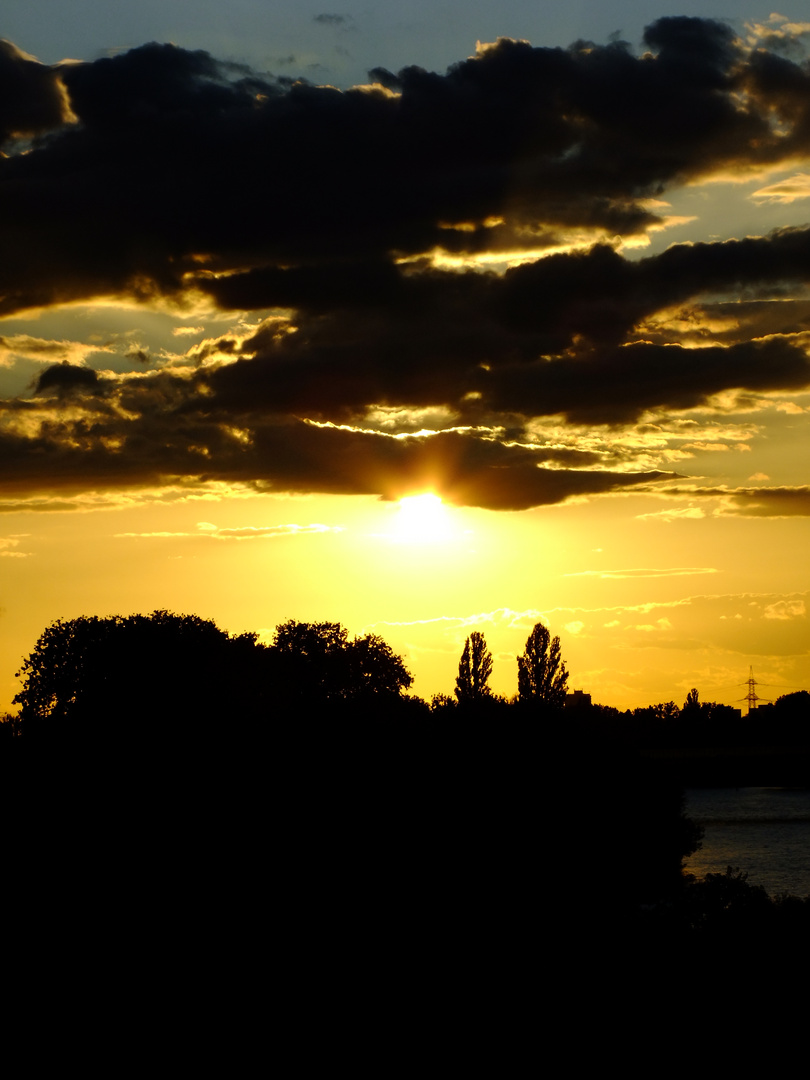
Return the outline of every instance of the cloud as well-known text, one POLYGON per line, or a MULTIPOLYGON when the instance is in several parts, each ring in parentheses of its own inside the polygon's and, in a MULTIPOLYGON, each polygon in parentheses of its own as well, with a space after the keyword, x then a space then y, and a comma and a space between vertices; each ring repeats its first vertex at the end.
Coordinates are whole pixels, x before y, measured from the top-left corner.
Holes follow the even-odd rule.
POLYGON ((787 620, 806 616, 806 607, 804 602, 799 600, 787 601, 783 600, 765 607, 763 614, 766 619, 787 620))
POLYGON ((0 536, 0 558, 4 557, 17 558, 26 558, 30 556, 31 552, 21 552, 16 550, 21 540, 27 538, 28 534, 15 534, 7 537, 0 536))
POLYGON ((313 523, 306 525, 290 524, 267 527, 245 527, 237 529, 217 529, 216 533, 209 534, 218 539, 231 540, 245 540, 271 538, 283 536, 326 533, 343 531, 341 527, 313 523))
POLYGON ((4 91, 0 95, 0 146, 17 138, 37 135, 59 127, 73 118, 59 70, 42 64, 7 40, 0 39, 0 84, 4 91))
MULTIPOLYGON (((227 483, 193 477, 162 483, 158 486, 122 489, 106 487, 101 490, 94 490, 78 484, 60 491, 58 484, 52 485, 50 490, 31 491, 26 489, 19 496, 11 495, 0 497, 0 513, 89 513, 159 505, 170 506, 179 504, 200 502, 211 503, 222 501, 252 499, 256 498, 256 488, 247 484, 227 483)), ((24 480, 20 486, 28 488, 24 480)))
POLYGON ((685 519, 692 520, 700 520, 706 517, 706 513, 701 507, 689 507, 685 508, 671 509, 641 514, 636 516, 638 520, 660 520, 670 524, 672 521, 685 519))
POLYGON ((345 14, 324 13, 313 16, 313 22, 323 25, 332 26, 342 26, 353 21, 352 16, 345 14))
POLYGON ((613 570, 589 570, 565 574, 564 577, 597 577, 603 579, 621 579, 654 578, 680 576, 688 576, 704 574, 713 574, 719 571, 714 568, 699 567, 695 568, 637 569, 613 570))
POLYGON ((799 39, 810 35, 810 23, 791 21, 787 18, 777 13, 772 13, 766 23, 755 23, 745 24, 749 34, 749 40, 756 45, 788 54, 800 52, 799 39))
POLYGON ((806 334, 783 334, 695 349, 668 340, 657 343, 632 339, 634 324, 654 311, 708 290, 737 288, 741 277, 755 282, 810 275, 810 230, 784 230, 768 239, 673 249, 634 264, 601 245, 585 253, 552 256, 507 272, 504 276, 432 270, 410 275, 395 267, 356 266, 342 271, 337 285, 331 271, 263 271, 260 296, 246 294, 237 274, 210 282, 219 302, 236 307, 245 302, 305 303, 297 315, 282 326, 275 318, 236 345, 238 363, 211 372, 212 388, 229 403, 266 394, 285 409, 337 420, 361 414, 371 403, 417 407, 448 405, 463 416, 476 414, 563 415, 570 423, 630 423, 654 408, 690 409, 729 389, 764 391, 800 389, 810 384, 806 334))
POLYGON ((810 174, 804 173, 798 173, 793 176, 759 189, 751 194, 751 198, 756 200, 784 204, 788 204, 799 199, 810 197, 810 174))
POLYGON ((810 516, 810 485, 746 488, 706 487, 671 487, 664 493, 666 498, 715 499, 719 500, 718 514, 722 516, 738 516, 780 518, 802 516, 810 516))
POLYGON ((374 626, 393 627, 442 626, 453 631, 477 627, 478 625, 514 629, 528 633, 538 621, 546 621, 544 613, 535 609, 519 611, 504 607, 488 611, 459 616, 441 616, 430 619, 375 623, 374 626))
POLYGON ((98 373, 94 370, 63 361, 61 364, 50 367, 43 371, 37 380, 36 393, 41 394, 48 392, 55 392, 61 395, 69 394, 73 391, 95 391, 100 381, 98 373))
MULTIPOLYGON (((585 623, 590 650, 600 644, 612 650, 673 650, 708 656, 726 653, 729 664, 738 666, 741 685, 755 657, 806 656, 810 645, 810 627, 806 615, 808 594, 804 592, 778 593, 760 593, 696 594, 677 601, 652 602, 634 605, 617 605, 593 607, 563 607, 545 612, 544 619, 552 626, 576 620, 585 623)), ((683 664, 683 670, 697 670, 696 660, 683 664)), ((616 656, 614 669, 621 669, 622 661, 616 656)), ((576 639, 571 639, 571 649, 576 648, 576 639)), ((720 681, 725 684, 733 680, 726 678, 720 681)))
POLYGON ((194 538, 201 539, 242 541, 246 540, 265 539, 343 531, 341 527, 329 526, 315 523, 306 525, 291 524, 263 527, 248 526, 240 528, 221 528, 202 521, 198 526, 198 533, 157 531, 139 533, 127 532, 114 534, 115 538, 136 539, 183 539, 194 538))
POLYGON ((108 347, 96 344, 90 345, 73 341, 44 339, 21 333, 7 336, 0 336, 0 366, 10 366, 18 356, 30 360, 51 365, 57 362, 65 362, 79 366, 83 365, 88 354, 108 351, 108 347))
MULTIPOLYGON (((204 333, 201 311, 240 313, 242 329, 202 340, 179 358, 139 345, 127 357, 149 368, 118 375, 85 367, 88 346, 9 336, 0 351, 46 361, 33 394, 0 402, 1 489, 11 501, 24 491, 67 508, 85 493, 155 491, 174 485, 246 485, 257 491, 361 493, 393 498, 430 485, 455 504, 516 511, 673 482, 661 418, 748 395, 796 392, 810 386, 810 304, 773 302, 810 283, 810 227, 720 243, 678 245, 644 259, 626 258, 617 248, 662 226, 666 189, 733 172, 784 170, 810 151, 810 75, 802 59, 745 42, 721 22, 677 17, 648 26, 642 56, 617 42, 545 49, 503 38, 440 74, 414 67, 372 74, 382 85, 346 90, 263 76, 200 52, 155 43, 94 61, 49 68, 3 45, 0 66, 18 89, 0 122, 10 141, 0 164, 0 317, 67 304, 125 302, 177 314, 176 336, 204 333), (638 425, 636 441, 608 437, 624 425, 638 425), (568 439, 552 436, 545 422, 569 431, 568 439), (584 429, 606 433, 585 446, 584 429), (15 135, 37 138, 22 152, 15 135)), ((680 454, 726 444, 693 432, 680 454)), ((729 512, 754 512, 755 502, 728 494, 729 512)), ((321 13, 320 25, 345 26, 346 15, 321 13)), ((803 35, 779 23, 780 42, 803 35)))
POLYGON ((217 395, 194 390, 194 380, 164 370, 149 377, 98 378, 91 370, 61 365, 45 371, 38 382, 43 404, 27 404, 24 415, 34 434, 0 437, 6 487, 25 482, 31 489, 82 486, 156 487, 171 477, 253 484, 256 491, 328 492, 346 494, 378 494, 392 499, 429 486, 452 503, 515 511, 619 490, 634 490, 674 476, 659 470, 627 471, 588 468, 593 456, 559 448, 514 444, 471 431, 451 431, 403 436, 324 423, 307 422, 266 410, 260 392, 217 405, 217 395), (59 404, 55 412, 51 393, 59 404))
MULTIPOLYGON (((667 187, 735 168, 771 166, 806 153, 806 73, 800 64, 746 47, 725 25, 708 20, 669 18, 656 21, 644 34, 649 53, 635 57, 626 47, 578 42, 567 49, 536 48, 507 38, 438 75, 413 66, 396 74, 397 95, 274 81, 219 62, 204 52, 154 44, 57 71, 33 65, 42 76, 63 81, 78 123, 60 131, 62 113, 45 113, 39 123, 53 123, 53 135, 36 154, 9 158, 0 172, 0 229, 12 258, 2 282, 5 308, 127 291, 139 296, 179 294, 187 280, 249 268, 346 266, 364 260, 388 262, 391 256, 422 256, 437 248, 471 256, 491 250, 547 247, 572 230, 588 231, 593 239, 644 233, 662 220, 646 201, 667 187), (234 160, 251 160, 250 170, 210 167, 219 147, 234 160), (324 163, 331 163, 328 185, 322 182, 324 163)), ((323 14, 329 24, 344 16, 323 14)))

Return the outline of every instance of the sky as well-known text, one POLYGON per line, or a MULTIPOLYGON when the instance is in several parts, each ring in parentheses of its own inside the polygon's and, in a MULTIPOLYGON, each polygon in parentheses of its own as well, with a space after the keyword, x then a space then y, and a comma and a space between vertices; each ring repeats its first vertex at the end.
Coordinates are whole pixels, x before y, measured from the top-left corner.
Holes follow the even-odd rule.
POLYGON ((329 9, 245 0, 228 3, 5 2, 0 64, 0 710, 11 708, 19 665, 52 620, 166 609, 211 618, 231 634, 254 630, 267 642, 283 620, 340 621, 352 634, 379 633, 405 658, 420 696, 451 692, 466 635, 482 630, 494 655, 493 689, 510 697, 517 689, 517 657, 537 620, 559 636, 573 687, 620 709, 683 698, 696 685, 702 699, 741 705, 751 667, 763 701, 810 685, 807 554, 810 507, 810 26, 795 9, 768 13, 738 2, 667 9, 651 3, 379 3, 329 9))

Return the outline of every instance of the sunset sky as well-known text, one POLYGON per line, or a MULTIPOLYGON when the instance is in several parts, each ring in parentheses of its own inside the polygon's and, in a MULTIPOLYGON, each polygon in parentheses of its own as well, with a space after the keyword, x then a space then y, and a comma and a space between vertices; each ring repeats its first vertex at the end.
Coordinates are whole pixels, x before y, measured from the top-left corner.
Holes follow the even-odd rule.
POLYGON ((0 69, 0 711, 11 708, 17 667, 53 619, 167 610, 210 618, 232 633, 255 629, 267 641, 282 620, 341 621, 352 634, 379 633, 405 658, 420 696, 451 692, 465 636, 482 630, 495 657, 493 689, 516 693, 516 657, 537 620, 560 636, 573 687, 621 709, 684 697, 696 685, 703 699, 740 705, 751 664, 763 699, 810 687, 808 544, 810 509, 810 22, 737 3, 682 4, 677 12, 650 3, 384 2, 322 10, 283 2, 4 0, 0 69))

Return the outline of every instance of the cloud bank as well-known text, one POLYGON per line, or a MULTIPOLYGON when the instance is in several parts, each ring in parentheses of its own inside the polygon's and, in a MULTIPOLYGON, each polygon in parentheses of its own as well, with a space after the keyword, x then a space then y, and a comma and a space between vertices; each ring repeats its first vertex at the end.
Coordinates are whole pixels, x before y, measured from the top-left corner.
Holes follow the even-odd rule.
MULTIPOLYGON (((797 29, 790 59, 783 41, 744 43, 720 22, 678 17, 648 26, 640 56, 621 43, 546 49, 503 38, 439 75, 416 67, 370 71, 370 85, 345 91, 255 73, 209 55, 153 43, 107 59, 46 67, 6 42, 0 48, 0 85, 9 87, 0 116, 0 318, 102 300, 170 311, 197 327, 206 313, 243 319, 236 328, 167 358, 130 350, 130 371, 91 367, 81 344, 4 338, 5 356, 22 350, 39 362, 54 355, 25 394, 0 401, 2 495, 154 487, 181 482, 249 484, 259 491, 365 493, 391 498, 429 486, 459 504, 513 510, 654 485, 675 475, 638 453, 583 446, 582 429, 648 425, 656 418, 713 404, 723 395, 791 393, 810 387, 810 227, 784 228, 766 236, 672 247, 660 254, 632 260, 622 247, 666 226, 666 190, 716 177, 792 169, 810 156, 810 74, 797 29), (413 418, 430 414, 434 423, 419 428, 413 418)), ((793 181, 760 188, 761 199, 803 198, 807 173, 794 171, 793 181)))

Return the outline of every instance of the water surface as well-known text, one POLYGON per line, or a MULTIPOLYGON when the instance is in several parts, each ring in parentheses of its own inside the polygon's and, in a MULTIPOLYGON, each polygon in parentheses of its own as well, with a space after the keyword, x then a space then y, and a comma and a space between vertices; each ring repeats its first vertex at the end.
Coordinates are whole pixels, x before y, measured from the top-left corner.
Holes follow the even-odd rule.
POLYGON ((749 883, 763 886, 770 895, 788 892, 801 896, 810 895, 810 789, 752 788, 688 789, 686 793, 686 814, 704 826, 705 832, 702 849, 687 860, 687 869, 698 876, 711 872, 724 872, 729 865, 747 872, 749 883))

